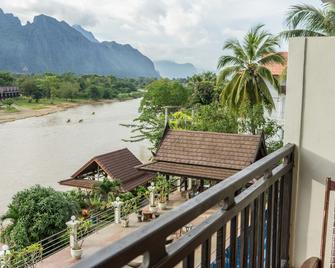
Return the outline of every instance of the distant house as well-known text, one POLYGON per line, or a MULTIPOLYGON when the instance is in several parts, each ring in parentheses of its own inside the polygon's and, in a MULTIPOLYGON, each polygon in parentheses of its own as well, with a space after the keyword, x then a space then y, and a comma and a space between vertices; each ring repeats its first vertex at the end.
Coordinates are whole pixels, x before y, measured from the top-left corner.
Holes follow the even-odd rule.
POLYGON ((89 189, 93 189, 97 182, 103 180, 103 178, 107 178, 111 180, 119 180, 121 183, 121 187, 123 191, 130 191, 139 186, 145 184, 154 177, 153 173, 136 169, 135 166, 141 165, 142 162, 126 148, 123 149, 100 155, 94 157, 85 164, 68 179, 59 181, 60 185, 70 186, 80 188, 89 189))
POLYGON ((268 68, 275 77, 279 78, 281 85, 281 91, 279 94, 270 84, 270 91, 274 101, 275 105, 275 111, 274 111, 268 116, 271 118, 276 120, 280 123, 283 123, 284 119, 285 100, 286 92, 286 79, 282 79, 285 77, 285 73, 287 68, 288 52, 280 52, 281 55, 286 59, 286 63, 283 65, 275 63, 268 64, 266 67, 268 68))
POLYGON ((20 92, 18 87, 9 86, 7 87, 0 87, 0 100, 2 99, 18 97, 20 96, 20 92))

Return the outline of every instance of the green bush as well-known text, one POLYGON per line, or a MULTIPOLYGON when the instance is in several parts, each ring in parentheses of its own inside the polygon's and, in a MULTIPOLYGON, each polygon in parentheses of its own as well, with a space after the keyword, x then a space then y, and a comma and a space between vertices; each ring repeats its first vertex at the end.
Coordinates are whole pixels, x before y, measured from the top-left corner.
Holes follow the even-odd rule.
POLYGON ((14 197, 8 208, 7 212, 1 219, 10 219, 12 223, 1 233, 1 241, 11 246, 24 247, 37 242, 49 236, 66 228, 66 223, 72 215, 78 214, 79 210, 79 204, 62 192, 58 192, 50 187, 42 187, 37 185, 28 189, 18 192, 14 197))

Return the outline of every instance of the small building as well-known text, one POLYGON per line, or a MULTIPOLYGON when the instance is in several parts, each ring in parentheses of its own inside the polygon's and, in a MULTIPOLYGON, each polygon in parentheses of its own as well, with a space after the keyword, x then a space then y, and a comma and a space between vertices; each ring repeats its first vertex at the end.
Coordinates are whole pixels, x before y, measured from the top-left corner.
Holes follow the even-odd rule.
POLYGON ((276 77, 279 81, 280 82, 281 92, 279 92, 271 85, 269 85, 270 91, 271 94, 274 101, 275 107, 275 111, 274 111, 268 116, 272 119, 276 120, 278 123, 283 124, 284 120, 285 101, 286 95, 286 79, 284 79, 286 76, 285 72, 287 71, 288 52, 280 52, 280 53, 284 58, 285 60, 285 64, 271 63, 267 64, 266 67, 271 71, 272 75, 276 77))
POLYGON ((123 149, 100 155, 94 157, 85 164, 68 179, 59 181, 59 184, 74 187, 88 189, 92 189, 95 185, 97 181, 102 181, 104 177, 113 180, 119 180, 123 191, 130 191, 139 186, 145 184, 154 177, 154 173, 149 172, 136 169, 135 166, 141 165, 142 163, 139 159, 126 148, 123 149))
POLYGON ((196 179, 206 179, 214 181, 220 181, 225 179, 243 169, 266 155, 266 149, 263 135, 230 134, 226 133, 196 131, 172 130, 167 125, 161 142, 159 148, 154 156, 153 162, 139 166, 139 169, 143 171, 158 172, 164 174, 196 179))
POLYGON ((4 99, 9 98, 19 97, 20 96, 20 92, 18 87, 10 86, 6 87, 0 87, 0 100, 4 99))

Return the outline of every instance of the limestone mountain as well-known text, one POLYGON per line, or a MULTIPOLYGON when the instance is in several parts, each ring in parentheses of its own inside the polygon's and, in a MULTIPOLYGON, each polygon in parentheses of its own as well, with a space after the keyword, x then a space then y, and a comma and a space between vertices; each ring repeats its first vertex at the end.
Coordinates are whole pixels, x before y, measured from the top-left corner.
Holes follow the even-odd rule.
POLYGON ((162 77, 171 78, 169 79, 178 78, 185 78, 193 75, 199 72, 195 67, 194 65, 190 63, 186 63, 182 64, 171 61, 166 60, 162 60, 160 61, 155 61, 154 64, 157 71, 159 72, 162 77))
POLYGON ((5 14, 0 8, 0 70, 8 71, 18 73, 42 73, 49 72, 60 73, 71 72, 79 74, 93 74, 108 75, 110 74, 121 77, 158 77, 159 75, 155 69, 152 61, 136 49, 127 44, 123 45, 115 42, 92 42, 80 32, 72 27, 64 21, 59 21, 54 18, 44 15, 39 15, 34 18, 32 23, 28 22, 26 25, 22 25, 19 19, 11 14, 5 14))
POLYGON ((84 28, 77 24, 73 25, 72 27, 79 32, 90 41, 95 43, 99 43, 99 42, 95 37, 92 32, 85 30, 84 28))

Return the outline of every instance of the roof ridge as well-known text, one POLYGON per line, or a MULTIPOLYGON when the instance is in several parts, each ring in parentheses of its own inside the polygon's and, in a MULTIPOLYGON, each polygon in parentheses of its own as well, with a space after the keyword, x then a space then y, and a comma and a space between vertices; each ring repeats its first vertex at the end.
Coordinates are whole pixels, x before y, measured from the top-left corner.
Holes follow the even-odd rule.
POLYGON ((261 134, 254 134, 236 133, 231 133, 221 132, 207 131, 189 130, 184 130, 170 129, 167 131, 180 132, 197 133, 205 133, 209 134, 213 133, 214 134, 219 134, 224 135, 222 134, 229 136, 233 136, 250 137, 261 137, 261 134))
POLYGON ((132 152, 126 147, 119 149, 114 151, 102 154, 94 156, 91 160, 94 160, 99 157, 115 153, 123 150, 128 150, 126 151, 132 152))

